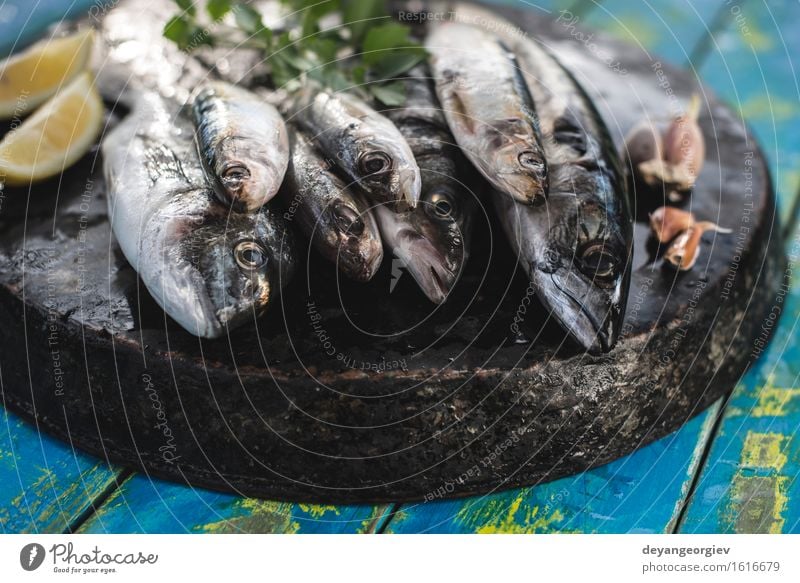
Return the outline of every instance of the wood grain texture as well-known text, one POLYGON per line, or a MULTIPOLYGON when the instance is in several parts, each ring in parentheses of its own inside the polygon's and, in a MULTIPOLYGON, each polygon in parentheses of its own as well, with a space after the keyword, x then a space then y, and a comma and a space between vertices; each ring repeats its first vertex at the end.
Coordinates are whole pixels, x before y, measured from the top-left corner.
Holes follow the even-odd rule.
MULTIPOLYGON (((122 473, 120 469, 110 467, 99 459, 74 450, 67 444, 49 437, 0 406, 0 531, 11 533, 29 532, 46 533, 60 533, 71 529, 76 521, 91 510, 93 502, 102 498, 122 473)), ((39 0, 35 3, 27 0, 8 0, 0 4, 0 59, 33 42, 52 24, 67 19, 81 17, 93 7, 100 7, 109 0, 39 0)), ((0 371, 0 386, 2 386, 2 371, 0 371)))
POLYGON ((126 480, 91 517, 78 530, 83 533, 347 533, 373 533, 387 511, 389 506, 330 506, 276 502, 253 499, 188 487, 178 484, 151 479, 140 473, 126 480))
POLYGON ((720 405, 716 403, 673 434, 639 450, 633 454, 604 466, 578 475, 531 487, 463 500, 437 501, 403 506, 384 529, 387 533, 537 533, 560 532, 589 533, 647 533, 670 532, 678 516, 682 501, 687 493, 720 405))
POLYGON ((651 0, 647 2, 632 2, 624 0, 605 0, 583 18, 580 19, 580 24, 608 33, 637 47, 653 61, 664 60, 684 66, 691 61, 691 56, 695 48, 708 33, 715 23, 715 18, 724 2, 720 0, 651 0))
MULTIPOLYGON (((785 221, 793 220, 794 236, 787 238, 787 251, 790 261, 787 283, 792 288, 789 294, 775 298, 775 314, 782 313, 773 342, 761 359, 737 387, 724 413, 723 420, 680 529, 684 532, 800 532, 800 484, 796 481, 800 468, 800 382, 800 338, 797 333, 800 313, 800 278, 797 271, 800 260, 800 231, 789 209, 796 208, 800 175, 800 141, 796 129, 800 120, 800 103, 794 59, 800 52, 800 38, 787 33, 785 24, 800 19, 800 4, 782 0, 766 3, 759 0, 746 3, 735 22, 736 27, 717 38, 715 49, 703 71, 721 95, 738 106, 743 116, 753 127, 768 155, 785 221)), ((765 328, 773 327, 772 321, 765 321, 765 328)))
POLYGON ((4 58, 11 53, 22 49, 34 42, 54 23, 83 17, 89 11, 101 11, 105 5, 110 4, 114 0, 37 0, 33 2, 29 0, 6 0, 0 3, 0 58, 4 58))
POLYGON ((79 518, 91 509, 92 503, 113 487, 122 470, 110 467, 98 459, 72 449, 66 444, 37 431, 36 427, 0 408, 0 533, 59 533, 68 531, 79 518))
MULTIPOLYGON (((761 359, 736 388, 726 409, 718 432, 680 528, 680 532, 724 532, 757 533, 800 532, 800 387, 800 338, 798 322, 800 311, 800 228, 788 243, 790 266, 795 272, 791 279, 792 290, 786 297, 776 298, 775 307, 782 315, 771 344, 761 359)), ((769 319, 764 323, 767 328, 773 325, 769 319)))
POLYGON ((741 3, 734 3, 728 8, 733 18, 730 26, 713 37, 708 58, 700 70, 702 79, 741 114, 742 118, 753 130, 768 158, 783 221, 787 221, 800 185, 800 118, 800 87, 797 82, 800 70, 800 38, 789 23, 797 23, 800 18, 800 3, 793 0, 751 0, 741 3))

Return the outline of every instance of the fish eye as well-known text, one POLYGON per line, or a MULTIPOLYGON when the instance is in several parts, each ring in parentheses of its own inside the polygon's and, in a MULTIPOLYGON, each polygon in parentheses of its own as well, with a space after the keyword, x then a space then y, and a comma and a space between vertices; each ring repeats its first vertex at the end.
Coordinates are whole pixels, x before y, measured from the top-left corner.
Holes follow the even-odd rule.
POLYGON ((430 202, 426 206, 430 214, 439 219, 446 220, 455 219, 456 205, 452 198, 446 194, 440 193, 436 193, 430 197, 430 202))
POLYGON ((363 234, 365 227, 364 221, 359 213, 351 207, 341 203, 333 206, 332 213, 337 229, 346 234, 352 235, 357 237, 363 234))
POLYGON ((226 188, 232 190, 237 190, 241 188, 244 181, 250 177, 250 171, 243 165, 238 163, 234 163, 226 166, 219 175, 220 179, 226 188))
POLYGON ((364 175, 382 175, 392 170, 392 160, 390 156, 384 152, 378 151, 363 153, 358 162, 359 171, 364 175))
POLYGON ((525 150, 518 155, 518 163, 525 168, 537 172, 542 172, 545 167, 541 157, 534 152, 529 150, 525 150))
POLYGON ((587 276, 592 278, 600 283, 609 283, 617 276, 618 261, 607 246, 603 244, 596 244, 588 247, 582 253, 580 259, 583 273, 587 276))
POLYGON ((254 270, 262 268, 267 262, 267 256, 263 247, 254 241, 242 241, 235 246, 234 251, 234 257, 238 265, 243 269, 250 270, 254 270))

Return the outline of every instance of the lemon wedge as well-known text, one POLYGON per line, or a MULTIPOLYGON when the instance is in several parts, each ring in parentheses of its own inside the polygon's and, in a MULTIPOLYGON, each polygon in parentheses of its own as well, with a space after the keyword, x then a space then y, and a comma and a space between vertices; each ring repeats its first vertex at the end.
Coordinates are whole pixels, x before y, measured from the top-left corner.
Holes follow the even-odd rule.
POLYGON ((88 29, 66 37, 40 41, 21 53, 0 62, 0 119, 9 119, 15 117, 21 117, 31 112, 53 95, 66 83, 73 79, 86 69, 90 58, 93 39, 93 29, 88 29))
POLYGON ((104 118, 104 106, 93 82, 93 76, 88 72, 84 72, 28 118, 17 128, 6 135, 0 143, 0 181, 13 186, 20 186, 57 175, 80 159, 94 144, 103 126, 104 118))

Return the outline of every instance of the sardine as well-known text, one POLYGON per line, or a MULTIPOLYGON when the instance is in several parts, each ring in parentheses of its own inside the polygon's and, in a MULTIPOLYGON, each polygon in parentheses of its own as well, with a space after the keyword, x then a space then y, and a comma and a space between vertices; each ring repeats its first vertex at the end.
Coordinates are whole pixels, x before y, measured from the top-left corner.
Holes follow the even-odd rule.
POLYGON ((351 191, 332 169, 332 163, 323 157, 308 138, 299 131, 290 128, 291 158, 281 195, 287 208, 286 218, 291 222, 295 218, 318 252, 337 265, 338 269, 354 280, 367 281, 371 279, 380 266, 383 256, 382 244, 378 228, 367 203, 359 193, 351 191))
POLYGON ((521 75, 514 55, 499 38, 482 29, 457 22, 447 22, 435 25, 426 38, 425 46, 430 55, 429 60, 436 83, 436 91, 453 135, 466 156, 496 190, 523 204, 534 204, 546 198, 548 187, 548 166, 539 134, 537 113, 526 84, 521 75))
POLYGON ((418 208, 403 215, 378 206, 375 211, 384 241, 394 254, 406 267, 428 298, 437 305, 443 302, 455 285, 469 256, 469 245, 474 216, 477 207, 475 197, 464 184, 464 170, 467 165, 454 141, 435 95, 430 74, 424 67, 415 67, 402 81, 407 99, 402 107, 385 111, 385 115, 394 122, 409 144, 420 168, 422 183, 422 194, 418 208))
MULTIPOLYGON (((551 54, 534 41, 520 36, 509 36, 506 41, 517 56, 540 117, 540 127, 549 164, 549 194, 545 205, 530 207, 517 205, 503 197, 495 197, 495 204, 508 237, 542 304, 572 337, 591 353, 607 352, 614 346, 620 334, 629 287, 633 242, 633 218, 619 158, 603 120, 578 82, 551 54)), ((481 22, 495 30, 514 30, 512 25, 485 11, 467 6, 458 9, 458 17, 467 22, 481 22)))
POLYGON ((282 217, 266 207, 252 213, 236 213, 218 201, 206 179, 194 144, 191 114, 188 109, 147 91, 133 100, 136 109, 104 138, 102 149, 108 193, 109 216, 113 231, 123 253, 157 303, 186 330, 200 337, 215 338, 262 313, 273 298, 290 279, 295 258, 292 238, 282 217))
POLYGON ((215 192, 222 201, 236 209, 250 211, 258 209, 275 196, 283 180, 288 165, 289 147, 285 124, 277 109, 258 96, 246 90, 224 82, 211 82, 203 85, 194 95, 192 111, 196 132, 197 148, 208 177, 215 186, 215 192))
POLYGON ((346 93, 336 93, 313 84, 309 84, 298 91, 290 107, 291 120, 299 125, 320 147, 325 154, 336 161, 342 172, 360 187, 373 202, 396 204, 398 209, 416 207, 420 195, 421 181, 419 168, 405 139, 391 122, 357 97, 346 93))

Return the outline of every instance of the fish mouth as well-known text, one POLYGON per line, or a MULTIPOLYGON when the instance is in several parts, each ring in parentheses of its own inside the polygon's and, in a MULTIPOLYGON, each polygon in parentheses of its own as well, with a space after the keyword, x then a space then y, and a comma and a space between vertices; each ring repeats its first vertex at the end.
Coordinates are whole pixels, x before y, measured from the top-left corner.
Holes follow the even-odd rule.
POLYGON ((242 213, 253 212, 257 211, 263 205, 262 198, 252 193, 246 188, 236 194, 228 193, 227 199, 223 201, 230 206, 233 211, 242 213))
POLYGON ((217 336, 228 330, 232 330, 246 322, 249 319, 255 319, 261 316, 266 311, 270 298, 270 286, 265 282, 251 298, 244 298, 214 310, 214 315, 218 326, 219 332, 217 336))
POLYGON ((364 282, 370 281, 378 270, 382 262, 383 256, 383 250, 381 244, 373 244, 368 240, 357 239, 353 244, 346 239, 340 243, 338 252, 335 260, 341 263, 345 269, 343 270, 348 276, 357 281, 364 282))
POLYGON ((381 245, 378 245, 376 251, 370 255, 363 272, 363 281, 368 281, 372 279, 382 263, 383 255, 383 250, 381 245))
POLYGON ((421 175, 418 166, 407 166, 398 170, 399 180, 400 197, 398 201, 405 205, 409 209, 413 209, 417 208, 421 194, 422 186, 421 175))
POLYGON ((589 353, 595 355, 609 352, 615 345, 619 335, 619 327, 613 303, 605 292, 594 287, 579 276, 568 270, 561 269, 553 273, 546 273, 534 270, 534 283, 541 303, 569 335, 589 353))
POLYGON ((407 229, 398 234, 402 242, 401 248, 405 251, 401 257, 410 273, 430 301, 436 304, 441 304, 446 300, 456 281, 456 274, 446 267, 447 263, 445 256, 432 242, 415 232, 407 229))
POLYGON ((427 272, 424 271, 415 277, 426 295, 431 301, 437 304, 441 304, 445 301, 452 287, 453 275, 445 270, 429 265, 427 272))
POLYGON ((133 266, 137 273, 147 272, 142 263, 148 261, 148 265, 155 268, 150 277, 142 277, 150 294, 164 311, 185 330, 197 337, 211 339, 218 338, 224 334, 225 328, 220 317, 218 306, 206 280, 196 267, 183 260, 174 261, 174 252, 178 245, 178 238, 186 226, 182 221, 167 217, 161 224, 161 229, 157 232, 150 231, 146 233, 154 239, 154 245, 159 249, 150 257, 141 257, 133 266))
POLYGON ((222 336, 227 328, 227 323, 231 318, 233 308, 216 309, 212 304, 211 298, 201 295, 197 295, 190 300, 181 297, 178 292, 171 295, 161 296, 158 302, 168 315, 177 322, 186 330, 200 338, 214 339, 222 336))
POLYGON ((497 179, 504 186, 504 191, 517 201, 528 206, 541 204, 546 201, 547 195, 545 185, 541 182, 532 177, 516 172, 510 171, 497 174, 497 179))
POLYGON ((330 207, 331 227, 336 239, 331 241, 335 246, 335 256, 330 259, 340 266, 346 275, 354 280, 364 282, 371 280, 381 265, 383 257, 383 247, 378 228, 370 211, 361 197, 353 193, 355 206, 337 202, 330 207))
POLYGON ((269 166, 250 165, 248 170, 250 174, 235 189, 226 189, 227 201, 232 209, 238 212, 255 212, 275 196, 283 178, 269 166))

